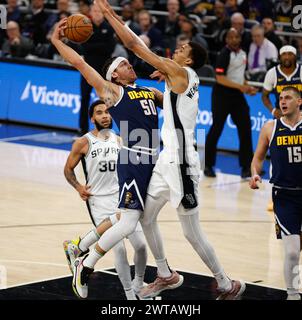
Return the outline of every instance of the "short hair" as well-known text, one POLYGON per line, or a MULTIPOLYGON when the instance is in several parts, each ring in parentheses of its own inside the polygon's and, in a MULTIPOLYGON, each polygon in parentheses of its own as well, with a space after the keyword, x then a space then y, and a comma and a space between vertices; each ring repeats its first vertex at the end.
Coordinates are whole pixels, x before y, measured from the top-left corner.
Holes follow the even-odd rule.
POLYGON ((251 29, 251 33, 252 33, 257 30, 260 30, 263 35, 264 35, 265 31, 262 25, 258 24, 255 24, 251 29))
POLYGON ((296 87, 292 86, 286 86, 288 87, 284 87, 281 92, 285 92, 290 91, 294 92, 295 95, 299 98, 301 98, 301 92, 296 87))
POLYGON ((207 51, 206 49, 199 44, 195 42, 190 41, 189 44, 189 45, 191 48, 191 58, 193 61, 192 66, 191 64, 192 69, 196 70, 202 67, 207 61, 208 56, 207 51))
POLYGON ((100 99, 99 99, 95 101, 90 105, 89 110, 89 118, 93 118, 91 117, 93 116, 95 107, 101 104, 102 104, 106 105, 105 104, 104 100, 100 99))

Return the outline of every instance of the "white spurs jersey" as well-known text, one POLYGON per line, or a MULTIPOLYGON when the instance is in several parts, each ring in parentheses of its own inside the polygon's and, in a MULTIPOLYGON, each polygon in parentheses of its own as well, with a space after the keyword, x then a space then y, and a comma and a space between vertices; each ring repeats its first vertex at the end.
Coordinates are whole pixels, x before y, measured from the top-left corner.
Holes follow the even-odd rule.
POLYGON ((200 168, 199 156, 194 147, 194 132, 196 124, 196 118, 198 110, 198 101, 199 95, 198 91, 199 83, 199 79, 195 71, 188 67, 184 67, 187 71, 189 83, 185 92, 181 94, 177 94, 173 93, 167 84, 165 89, 163 106, 164 120, 161 132, 164 147, 160 154, 154 171, 159 172, 169 186, 170 190, 170 200, 173 207, 177 208, 184 195, 184 188, 181 170, 179 164, 186 162, 188 170, 187 172, 197 184, 199 180, 200 168), (180 155, 185 155, 185 159, 180 159, 180 155))
POLYGON ((196 153, 194 146, 194 133, 196 125, 196 119, 198 111, 198 104, 199 94, 198 90, 199 86, 199 79, 195 71, 189 67, 185 67, 187 72, 189 81, 188 86, 185 92, 181 94, 177 94, 173 93, 166 83, 166 87, 165 87, 163 108, 164 120, 161 133, 165 153, 169 153, 171 161, 178 161, 179 148, 183 148, 182 143, 179 139, 182 135, 185 139, 185 153, 188 164, 193 165, 196 161, 196 153))
POLYGON ((82 163, 86 179, 87 185, 91 186, 90 193, 96 196, 115 194, 119 189, 116 167, 118 155, 120 148, 117 136, 111 131, 109 138, 105 140, 96 137, 90 132, 84 135, 89 143, 89 148, 87 154, 82 159, 82 163))

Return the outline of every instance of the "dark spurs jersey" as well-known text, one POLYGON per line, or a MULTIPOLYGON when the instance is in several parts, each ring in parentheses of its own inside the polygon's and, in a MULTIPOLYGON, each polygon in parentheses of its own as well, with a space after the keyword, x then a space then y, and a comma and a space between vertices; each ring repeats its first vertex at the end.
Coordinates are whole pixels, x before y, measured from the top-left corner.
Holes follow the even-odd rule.
POLYGON ((150 148, 156 149, 159 143, 158 132, 158 115, 156 105, 156 98, 153 92, 148 88, 140 86, 126 86, 121 88, 121 98, 114 106, 109 109, 110 113, 117 125, 120 131, 120 134, 123 140, 123 145, 130 148, 134 145, 149 149, 150 148))
POLYGON ((274 128, 270 144, 270 151, 272 167, 272 175, 270 182, 277 186, 288 188, 302 188, 302 120, 296 124, 293 128, 286 124, 281 117, 281 119, 275 120, 274 128))

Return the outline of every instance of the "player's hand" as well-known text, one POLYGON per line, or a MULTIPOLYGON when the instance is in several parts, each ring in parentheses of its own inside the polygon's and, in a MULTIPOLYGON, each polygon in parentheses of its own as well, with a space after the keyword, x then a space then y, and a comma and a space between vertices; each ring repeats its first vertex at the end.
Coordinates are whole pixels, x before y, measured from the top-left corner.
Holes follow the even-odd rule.
POLYGON ((160 83, 160 82, 165 80, 165 74, 164 74, 157 70, 156 70, 150 75, 151 76, 149 77, 153 79, 158 78, 158 83, 160 83))
POLYGON ((92 194, 88 191, 91 189, 91 186, 83 185, 79 185, 77 188, 77 190, 79 194, 82 199, 82 200, 87 201, 92 194))
POLYGON ((109 14, 116 18, 121 24, 125 25, 124 21, 117 15, 110 5, 107 0, 96 0, 93 2, 97 3, 104 15, 109 14))
POLYGON ((254 87, 250 86, 248 91, 247 94, 253 96, 258 92, 258 89, 254 87))
POLYGON ((254 175, 250 178, 249 185, 251 189, 259 189, 259 187, 257 183, 260 182, 258 183, 262 183, 262 180, 260 176, 256 174, 257 175, 254 175))
POLYGON ((67 18, 64 18, 56 24, 53 32, 51 37, 51 41, 52 43, 58 40, 61 40, 61 38, 65 37, 64 31, 67 27, 67 18))

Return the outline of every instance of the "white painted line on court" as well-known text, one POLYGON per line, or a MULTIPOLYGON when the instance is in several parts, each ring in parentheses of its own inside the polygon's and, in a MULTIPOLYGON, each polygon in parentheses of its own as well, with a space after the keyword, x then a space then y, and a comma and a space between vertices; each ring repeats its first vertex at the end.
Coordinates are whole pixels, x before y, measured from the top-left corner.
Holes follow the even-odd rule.
POLYGON ((18 141, 20 140, 33 138, 39 136, 48 136, 49 134, 56 135, 56 132, 52 132, 50 133, 40 133, 29 135, 17 136, 8 138, 4 138, 0 139, 0 142, 5 142, 18 141))

